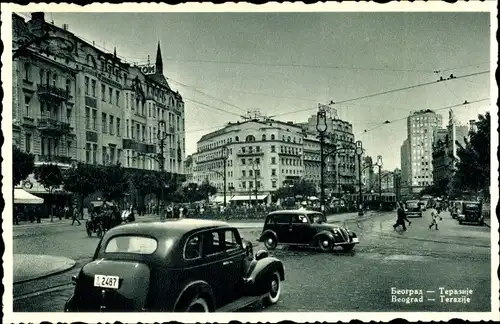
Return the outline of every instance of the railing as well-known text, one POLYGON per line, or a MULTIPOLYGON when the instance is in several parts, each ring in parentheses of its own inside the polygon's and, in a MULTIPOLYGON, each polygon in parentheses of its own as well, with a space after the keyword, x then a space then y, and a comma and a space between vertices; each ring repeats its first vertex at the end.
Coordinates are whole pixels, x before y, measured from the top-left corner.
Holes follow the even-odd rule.
POLYGON ((248 151, 242 152, 244 151, 238 151, 236 154, 239 156, 257 156, 264 155, 264 151, 248 151))
POLYGON ((52 162, 59 163, 70 164, 74 161, 72 157, 67 156, 53 155, 39 155, 38 157, 38 161, 41 162, 52 162))
POLYGON ((70 124, 65 122, 50 118, 42 118, 38 119, 38 128, 41 130, 48 130, 57 131, 63 133, 69 133, 70 131, 70 124))
POLYGON ((57 87, 52 85, 44 84, 39 84, 37 87, 37 93, 40 95, 46 95, 60 99, 64 100, 68 100, 70 97, 69 91, 65 89, 57 87))

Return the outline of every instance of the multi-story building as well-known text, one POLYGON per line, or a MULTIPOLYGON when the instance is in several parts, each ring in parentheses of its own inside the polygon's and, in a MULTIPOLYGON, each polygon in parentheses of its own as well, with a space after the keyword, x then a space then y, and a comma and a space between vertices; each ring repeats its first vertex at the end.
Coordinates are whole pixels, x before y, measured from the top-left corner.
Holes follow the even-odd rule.
MULTIPOLYGON (((292 123, 286 123, 274 120, 252 119, 241 122, 230 123, 221 129, 203 136, 197 143, 197 152, 193 154, 193 181, 200 184, 206 180, 216 187, 221 195, 224 191, 223 184, 224 176, 223 172, 224 160, 226 158, 226 201, 252 202, 256 200, 260 202, 270 202, 271 198, 270 193, 274 192, 284 184, 303 177, 303 135, 302 128, 292 123), (228 153, 224 157, 224 147, 228 153)), ((218 197, 218 202, 222 201, 223 197, 218 197)))
POLYGON ((186 179, 185 180, 186 183, 193 183, 193 156, 191 155, 187 155, 184 162, 184 174, 186 179))
POLYGON ((27 23, 22 17, 13 14, 13 46, 16 56, 13 62, 13 113, 14 143, 23 150, 34 154, 37 163, 53 162, 65 167, 76 161, 97 164, 114 164, 119 163, 125 167, 154 170, 159 170, 158 158, 149 158, 161 152, 159 137, 164 139, 165 171, 175 173, 184 173, 183 161, 185 153, 184 104, 179 93, 172 90, 164 77, 160 45, 158 44, 156 60, 152 74, 139 67, 122 62, 116 55, 116 48, 113 54, 101 50, 70 32, 67 25, 60 28, 45 21, 43 12, 34 13, 27 23), (39 42, 27 43, 38 37, 42 38, 39 42), (159 129, 160 121, 165 121, 164 129, 159 129))
POLYGON ((363 191, 368 192, 372 191, 376 187, 375 182, 374 168, 373 161, 372 157, 368 156, 365 156, 362 160, 362 171, 361 175, 363 188, 363 191))
POLYGON ((410 150, 409 139, 405 139, 402 146, 400 151, 401 169, 401 191, 404 196, 408 195, 410 191, 412 181, 411 178, 411 157, 410 159, 411 154, 410 150))
MULTIPOLYGON (((437 129, 434 134, 433 153, 432 152, 433 161, 432 159, 433 169, 433 179, 436 184, 442 183, 443 180, 448 181, 453 177, 456 162, 458 161, 457 149, 458 145, 465 145, 465 140, 468 136, 469 131, 469 127, 465 125, 461 125, 457 122, 451 109, 450 108, 448 126, 444 129, 437 129)), ((469 126, 473 126, 473 121, 471 121, 469 126)))
POLYGON ((407 139, 403 144, 401 151, 401 158, 403 174, 403 186, 408 188, 408 193, 418 193, 425 187, 433 184, 432 147, 434 130, 442 126, 442 116, 430 110, 422 110, 411 113, 407 120, 407 139))
MULTIPOLYGON (((326 121, 327 127, 324 152, 329 153, 335 150, 339 152, 327 156, 325 160, 325 184, 327 191, 339 196, 343 192, 357 186, 357 167, 356 158, 354 150, 355 144, 353 131, 351 123, 332 117, 327 117, 326 121)), ((298 124, 302 126, 305 132, 304 141, 304 179, 311 182, 315 183, 319 191, 320 181, 320 147, 318 137, 319 134, 316 129, 317 119, 317 115, 312 115, 307 122, 298 124)))

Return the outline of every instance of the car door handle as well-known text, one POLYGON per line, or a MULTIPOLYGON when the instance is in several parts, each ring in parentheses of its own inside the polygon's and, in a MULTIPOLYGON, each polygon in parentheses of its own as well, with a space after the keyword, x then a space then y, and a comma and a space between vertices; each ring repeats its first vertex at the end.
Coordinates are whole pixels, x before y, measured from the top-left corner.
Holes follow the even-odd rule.
POLYGON ((223 264, 225 266, 233 263, 233 261, 224 261, 223 264))

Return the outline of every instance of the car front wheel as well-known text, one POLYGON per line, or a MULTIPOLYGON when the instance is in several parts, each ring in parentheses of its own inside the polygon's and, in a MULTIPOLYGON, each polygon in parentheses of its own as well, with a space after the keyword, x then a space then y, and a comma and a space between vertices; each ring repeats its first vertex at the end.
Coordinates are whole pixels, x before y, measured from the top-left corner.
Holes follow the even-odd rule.
POLYGON ((350 251, 354 248, 355 244, 345 244, 347 245, 343 245, 342 248, 345 251, 350 251))
POLYGON ((326 237, 322 237, 317 240, 317 244, 321 251, 326 252, 331 251, 333 248, 333 244, 332 240, 328 237, 324 236, 326 237))
POLYGON ((265 237, 264 242, 265 247, 269 250, 273 250, 276 248, 277 244, 277 240, 273 235, 269 235, 265 237))
POLYGON ((264 303, 267 307, 269 305, 276 304, 278 301, 280 296, 281 290, 281 286, 280 277, 278 272, 274 272, 271 276, 268 282, 268 292, 266 296, 264 298, 264 303))
POLYGON ((185 312, 209 312, 209 307, 207 301, 202 297, 196 297, 190 302, 186 308, 185 312))

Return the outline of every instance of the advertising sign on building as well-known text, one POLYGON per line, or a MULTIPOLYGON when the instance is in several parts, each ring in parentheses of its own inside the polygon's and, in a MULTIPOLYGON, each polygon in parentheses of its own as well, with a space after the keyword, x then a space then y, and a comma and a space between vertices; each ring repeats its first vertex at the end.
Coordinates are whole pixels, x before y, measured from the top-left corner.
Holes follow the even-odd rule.
POLYGON ((336 119, 338 118, 337 109, 334 108, 329 105, 327 105, 319 104, 319 109, 322 110, 326 111, 327 115, 331 118, 336 119))
POLYGON ((148 75, 155 74, 156 72, 156 67, 153 65, 142 65, 144 66, 139 66, 140 69, 143 74, 148 75))

